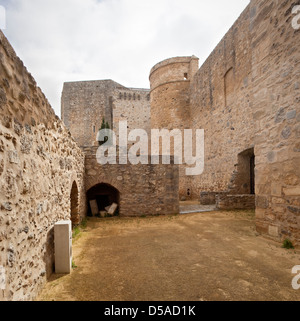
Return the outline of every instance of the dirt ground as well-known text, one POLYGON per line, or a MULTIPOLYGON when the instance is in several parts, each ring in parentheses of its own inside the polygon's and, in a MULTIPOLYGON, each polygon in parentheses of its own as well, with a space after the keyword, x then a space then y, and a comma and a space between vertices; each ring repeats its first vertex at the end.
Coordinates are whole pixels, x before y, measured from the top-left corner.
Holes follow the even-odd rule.
POLYGON ((116 301, 163 301, 172 300, 176 301, 247 300, 260 300, 264 301, 277 300, 300 300, 300 291, 293 290, 291 283, 293 278, 292 269, 295 265, 300 265, 300 251, 283 249, 281 245, 257 235, 254 226, 254 212, 215 212, 170 216, 135 218, 90 219, 85 230, 73 242, 73 259, 77 267, 70 275, 57 275, 53 274, 37 300, 116 301))

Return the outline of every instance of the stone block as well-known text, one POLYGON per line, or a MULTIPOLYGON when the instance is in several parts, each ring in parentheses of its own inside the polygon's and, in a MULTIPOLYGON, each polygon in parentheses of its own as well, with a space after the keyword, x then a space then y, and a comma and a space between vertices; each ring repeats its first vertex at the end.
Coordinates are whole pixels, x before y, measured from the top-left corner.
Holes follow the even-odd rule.
POLYGON ((18 154, 16 150, 11 150, 13 151, 9 151, 8 155, 9 161, 12 164, 19 164, 19 160, 20 162, 18 154))
POLYGON ((267 197, 257 195, 256 198, 256 207, 264 209, 267 209, 269 205, 269 202, 267 197))
POLYGON ((260 209, 256 208, 255 213, 257 219, 264 219, 265 217, 265 212, 267 212, 263 209, 260 209))
POLYGON ((216 204, 216 195, 219 193, 215 192, 201 192, 200 195, 200 204, 205 205, 211 205, 216 204))
POLYGON ((58 274, 67 274, 71 272, 72 266, 72 234, 71 221, 60 221, 55 224, 54 229, 54 233, 55 255, 55 272, 58 274))
POLYGON ((95 200, 90 200, 89 204, 90 202, 91 211, 93 216, 97 215, 99 213, 98 204, 97 206, 97 201, 95 200))
POLYGON ((101 218, 105 218, 107 214, 107 211, 100 211, 99 214, 101 218))
POLYGON ((296 118, 297 111, 296 110, 291 110, 293 111, 289 111, 287 114, 287 119, 292 119, 296 118))
POLYGON ((270 236, 277 237, 279 236, 279 228, 280 227, 276 226, 269 225, 268 229, 268 233, 270 236))
POLYGON ((110 206, 110 208, 108 212, 109 215, 114 215, 118 207, 118 204, 114 203, 110 206))
POLYGON ((272 183, 271 186, 271 195, 276 196, 282 196, 282 186, 277 183, 272 183))
POLYGON ((288 139, 290 137, 291 133, 291 128, 287 126, 287 127, 284 128, 281 134, 281 135, 284 139, 288 139))
POLYGON ((283 192, 285 196, 300 196, 300 186, 296 186, 294 187, 289 187, 283 188, 283 192))

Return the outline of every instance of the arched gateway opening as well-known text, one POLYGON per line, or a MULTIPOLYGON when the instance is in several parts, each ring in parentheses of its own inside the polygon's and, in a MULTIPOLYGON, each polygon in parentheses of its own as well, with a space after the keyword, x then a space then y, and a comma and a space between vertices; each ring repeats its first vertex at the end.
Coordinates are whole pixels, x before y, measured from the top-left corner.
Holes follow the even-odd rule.
POLYGON ((95 215, 95 208, 93 209, 91 208, 91 204, 95 203, 94 204, 93 206, 97 205, 96 210, 96 212, 100 213, 100 211, 105 211, 105 207, 106 208, 110 206, 115 202, 118 206, 116 213, 120 212, 119 211, 120 198, 120 194, 118 190, 112 186, 108 184, 104 183, 101 183, 94 186, 87 191, 88 211, 88 216, 92 216, 95 215))
POLYGON ((72 185, 70 196, 71 206, 70 204, 71 210, 71 216, 72 228, 80 223, 79 212, 78 205, 79 207, 78 194, 78 188, 76 182, 74 181, 72 185))
POLYGON ((238 180, 237 185, 239 188, 239 193, 242 194, 255 194, 255 161, 254 148, 251 148, 244 151, 238 155, 238 180))

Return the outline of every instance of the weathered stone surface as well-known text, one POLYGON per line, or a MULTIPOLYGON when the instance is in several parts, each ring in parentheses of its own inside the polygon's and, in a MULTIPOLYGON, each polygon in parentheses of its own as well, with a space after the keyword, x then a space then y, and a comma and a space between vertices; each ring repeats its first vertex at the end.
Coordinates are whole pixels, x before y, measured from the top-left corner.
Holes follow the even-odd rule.
POLYGON ((159 214, 170 214, 179 213, 179 204, 178 189, 179 179, 178 166, 173 164, 167 165, 142 165, 144 164, 133 165, 129 163, 125 165, 116 164, 112 165, 107 164, 100 167, 96 158, 97 146, 82 148, 86 155, 85 163, 92 168, 98 169, 97 175, 91 175, 90 171, 87 172, 85 178, 86 191, 101 183, 106 184, 115 188, 120 193, 118 208, 120 216, 135 216, 159 214), (154 208, 160 210, 153 214, 154 208), (116 178, 122 176, 122 181, 116 178), (172 171, 173 175, 166 175, 172 171))
POLYGON ((95 200, 90 200, 90 205, 93 216, 97 215, 99 213, 98 204, 97 206, 97 201, 95 200))
POLYGON ((270 235, 274 237, 278 237, 279 235, 279 230, 278 226, 271 226, 270 224, 268 232, 269 234, 270 235))
POLYGON ((21 144, 21 151, 26 154, 30 154, 31 149, 33 144, 33 142, 32 138, 28 137, 24 135, 21 138, 20 142, 21 144))
POLYGON ((295 147, 294 148, 294 152, 300 152, 300 143, 296 143, 295 147))
POLYGON ((298 207, 288 206, 288 208, 287 206, 288 210, 294 214, 298 215, 299 217, 300 213, 300 207, 298 207))
POLYGON ((10 202, 6 202, 2 204, 1 208, 7 211, 12 211, 12 204, 10 202))
POLYGON ((300 138, 300 125, 296 126, 295 130, 296 134, 296 137, 299 138, 300 138))
POLYGON ((107 211, 100 211, 99 214, 101 218, 105 218, 107 214, 107 211))
POLYGON ((298 111, 294 110, 287 113, 287 119, 295 119, 296 117, 297 112, 298 111))
POLYGON ((284 139, 288 139, 290 137, 291 133, 291 129, 290 127, 286 127, 282 132, 281 134, 284 139))
POLYGON ((0 30, 0 78, 2 82, 0 86, 0 242, 0 264, 5 265, 7 280, 6 289, 0 293, 0 300, 32 300, 47 279, 40 277, 52 274, 54 242, 52 230, 55 222, 61 219, 70 219, 70 195, 72 182, 76 179, 80 191, 77 196, 80 201, 78 205, 78 216, 85 216, 85 194, 83 189, 84 155, 71 137, 61 121, 56 116, 40 89, 32 87, 32 79, 0 30), (68 159, 67 165, 68 171, 55 168, 60 159, 68 159), (8 244, 8 249, 4 248, 2 244, 8 244), (28 272, 23 274, 24 266, 28 272), (52 168, 56 174, 52 177, 52 168), (30 91, 29 87, 35 90, 30 91), (56 130, 60 126, 60 131, 56 130))
POLYGON ((14 118, 14 130, 17 135, 20 136, 21 133, 23 128, 22 124, 16 119, 18 118, 14 118))
POLYGON ((282 122, 285 118, 286 114, 284 108, 280 108, 275 117, 275 123, 278 123, 282 122))
POLYGON ((1 86, 0 88, 0 108, 1 108, 5 105, 7 101, 6 94, 3 88, 1 86))
POLYGON ((118 139, 119 121, 128 121, 128 131, 138 128, 145 129, 148 133, 150 130, 150 102, 148 89, 129 89, 111 80, 100 80, 98 81, 70 82, 64 84, 62 96, 62 109, 61 111, 62 119, 70 130, 73 136, 80 146, 93 146, 96 142, 97 132, 101 127, 103 117, 110 127, 114 129, 118 139), (78 117, 78 113, 84 113, 88 105, 89 113, 84 117, 88 117, 83 124, 81 117, 78 117))
POLYGON ((267 197, 261 196, 257 196, 256 199, 256 207, 259 208, 267 209, 269 206, 269 202, 267 197))
POLYGON ((4 152, 4 144, 3 140, 0 139, 0 152, 4 152))
POLYGON ((7 250, 8 254, 7 252, 7 263, 9 267, 13 267, 16 260, 15 255, 15 250, 13 245, 11 244, 10 244, 7 250))
POLYGON ((201 192, 200 195, 200 204, 205 205, 209 205, 216 204, 216 195, 219 193, 215 192, 201 192))
POLYGON ((15 150, 11 150, 13 151, 9 151, 8 154, 8 158, 10 163, 13 164, 19 164, 20 160, 18 154, 19 153, 15 150))
POLYGON ((300 196, 300 186, 296 186, 294 187, 289 187, 283 188, 283 193, 287 196, 300 196))
POLYGON ((221 193, 216 195, 216 207, 221 210, 238 209, 254 209, 255 207, 255 195, 228 195, 224 193, 221 193))
POLYGON ((198 58, 193 56, 171 58, 159 63, 151 70, 150 79, 151 92, 146 89, 130 89, 111 81, 65 83, 62 101, 62 117, 68 129, 62 124, 2 33, 0 31, 0 123, 0 160, 0 181, 0 221, 4 223, 4 231, 0 230, 1 242, 12 245, 7 249, 3 247, 1 260, 6 262, 9 283, 4 293, 4 299, 32 299, 45 280, 41 277, 51 274, 53 263, 53 225, 58 220, 70 218, 70 212, 77 217, 85 213, 85 191, 98 184, 104 183, 117 189, 120 195, 119 208, 121 215, 165 214, 177 212, 178 206, 178 189, 182 198, 198 198, 202 191, 216 193, 220 205, 229 209, 254 205, 254 195, 238 195, 251 188, 250 176, 255 174, 255 190, 257 203, 256 216, 257 231, 278 239, 289 236, 295 244, 300 244, 299 196, 300 192, 299 141, 300 133, 299 62, 300 56, 298 34, 291 26, 291 5, 289 1, 252 1, 202 66, 198 70, 198 58), (143 128, 148 132, 152 128, 203 128, 205 132, 205 167, 203 175, 187 178, 181 165, 179 171, 172 166, 132 165, 118 166, 98 166, 95 157, 95 138, 103 117, 115 130, 119 120, 128 120, 128 129, 143 128), (31 283, 22 287, 21 265, 30 266, 31 283), (80 146, 84 146, 84 155, 74 142, 68 128, 80 146), (83 115, 88 108, 85 123, 79 115, 83 115), (72 188, 75 181, 78 188, 72 188))
POLYGON ((12 118, 8 116, 4 116, 3 119, 3 125, 7 128, 11 128, 12 126, 12 118))
POLYGON ((118 207, 118 204, 114 203, 110 206, 110 207, 108 211, 109 216, 110 215, 114 215, 118 207))
POLYGON ((0 176, 1 176, 4 170, 4 161, 2 158, 0 161, 0 176))

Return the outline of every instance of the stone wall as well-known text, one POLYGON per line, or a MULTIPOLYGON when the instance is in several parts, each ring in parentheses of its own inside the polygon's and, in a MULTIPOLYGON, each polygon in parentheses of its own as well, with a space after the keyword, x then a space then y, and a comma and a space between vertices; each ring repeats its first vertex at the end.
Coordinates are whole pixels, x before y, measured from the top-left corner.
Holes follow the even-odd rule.
POLYGON ((116 89, 112 98, 113 104, 113 128, 116 134, 118 140, 119 134, 119 121, 127 121, 128 127, 128 132, 135 129, 144 129, 147 133, 149 138, 151 131, 151 125, 150 118, 151 120, 150 109, 150 98, 149 89, 133 89, 130 88, 126 89, 116 89))
MULTIPOLYGON (((200 68, 191 82, 191 101, 190 108, 192 128, 201 128, 205 130, 205 165, 204 173, 200 176, 194 177, 192 181, 192 189, 197 198, 201 191, 214 192, 228 191, 234 180, 238 163, 238 154, 254 146, 253 135, 253 126, 251 92, 251 55, 249 25, 249 6, 239 18, 200 68)), ((239 192, 237 187, 236 192, 242 194, 242 190, 239 192)))
POLYGON ((296 244, 300 245, 300 110, 300 52, 299 48, 300 30, 292 29, 292 8, 300 1, 264 1, 252 0, 250 8, 250 21, 249 26, 251 37, 252 65, 251 79, 252 93, 252 103, 254 126, 254 139, 256 162, 256 210, 257 228, 259 232, 281 239, 290 238, 296 244))
POLYGON ((205 205, 212 205, 216 204, 216 197, 218 194, 218 192, 208 192, 202 191, 204 192, 200 192, 200 199, 199 197, 200 204, 205 205))
MULTIPOLYGON (((86 203, 83 177, 84 173, 84 155, 78 147, 63 124, 55 114, 44 95, 13 50, 4 35, 0 31, 0 265, 5 268, 6 280, 5 290, 0 290, 0 300, 29 300, 35 297, 40 288, 52 272, 54 260, 53 253, 53 228, 56 221, 63 219, 71 219, 71 213, 70 196, 72 184, 76 184, 78 188, 76 216, 84 215, 86 203)), ((80 217, 74 218, 79 222, 80 217)))
POLYGON ((150 98, 148 89, 141 89, 127 88, 111 80, 100 80, 96 81, 65 82, 62 95, 62 104, 61 111, 62 119, 80 146, 92 146, 96 145, 96 138, 98 131, 101 127, 103 117, 108 123, 111 129, 113 129, 118 137, 118 122, 127 120, 128 124, 128 130, 137 129, 145 129, 148 133, 150 129, 150 98))
POLYGON ((97 132, 101 127, 103 117, 109 124, 111 129, 113 124, 113 117, 112 96, 113 98, 115 88, 125 89, 126 88, 111 80, 101 80, 97 81, 91 81, 69 82, 64 83, 61 102, 61 115, 62 119, 76 141, 81 146, 93 146, 96 141, 97 132))
POLYGON ((250 179, 249 168, 244 162, 252 151, 255 158, 255 185, 257 230, 262 233, 279 239, 291 238, 295 244, 300 243, 300 172, 299 135, 300 107, 299 100, 300 90, 299 79, 300 61, 299 38, 300 32, 292 28, 292 9, 297 1, 264 1, 252 0, 248 6, 196 74, 191 82, 190 93, 190 105, 191 127, 205 129, 205 170, 203 174, 191 180, 193 194, 199 196, 201 191, 214 192, 231 192, 235 194, 249 193, 250 182, 244 182, 250 179))
MULTIPOLYGON (((151 128, 156 129, 169 129, 167 130, 180 129, 183 134, 183 130, 191 128, 190 101, 190 94, 189 90, 191 81, 198 68, 199 59, 194 56, 189 57, 178 57, 167 59, 155 65, 151 70, 149 80, 150 78, 151 98, 151 128)), ((180 173, 179 192, 180 198, 189 198, 192 191, 191 182, 190 178, 185 175, 185 165, 179 167, 180 173)), ((174 152, 171 144, 171 155, 174 152)))
POLYGON ((151 117, 152 127, 157 123, 159 128, 197 128, 205 130, 205 167, 203 175, 187 178, 180 174, 180 192, 183 196, 186 189, 190 190, 192 198, 198 199, 203 191, 212 196, 222 192, 235 195, 256 193, 256 206, 257 230, 280 239, 290 237, 296 245, 300 239, 300 201, 299 108, 299 65, 300 61, 299 38, 300 31, 292 28, 292 9, 298 1, 263 1, 253 0, 233 25, 198 71, 196 71, 196 57, 179 57, 168 59, 154 66, 150 73, 151 95, 151 117))
POLYGON ((178 170, 178 166, 171 163, 170 165, 151 165, 149 160, 149 165, 144 165, 140 164, 136 165, 129 164, 125 165, 118 165, 118 160, 116 165, 100 165, 97 163, 96 156, 97 147, 85 147, 84 151, 86 155, 86 170, 85 179, 86 191, 100 184, 106 184, 117 189, 120 195, 119 206, 119 212, 120 216, 137 216, 148 215, 171 214, 179 214, 178 187, 179 181, 178 170))
POLYGON ((255 195, 248 195, 250 194, 242 195, 229 195, 225 193, 220 193, 216 195, 216 207, 221 210, 233 210, 238 209, 236 210, 243 209, 255 209, 255 195))

